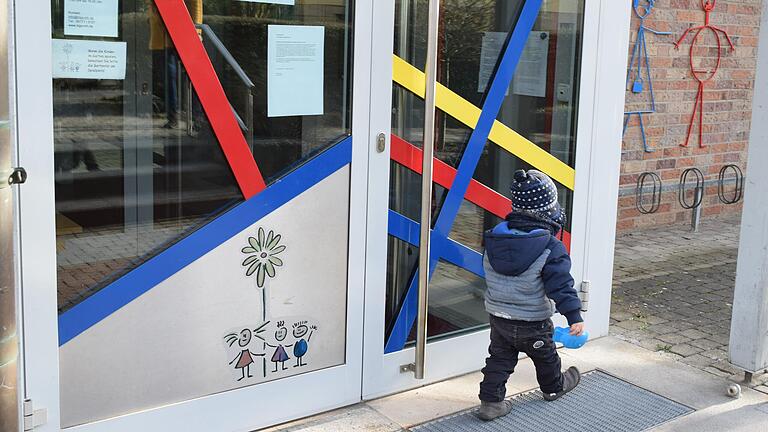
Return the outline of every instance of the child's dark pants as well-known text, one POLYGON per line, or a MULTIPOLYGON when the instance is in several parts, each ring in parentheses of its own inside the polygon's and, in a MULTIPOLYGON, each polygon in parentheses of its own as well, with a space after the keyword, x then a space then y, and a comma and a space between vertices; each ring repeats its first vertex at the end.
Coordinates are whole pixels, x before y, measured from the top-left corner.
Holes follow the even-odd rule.
POLYGON ((562 390, 563 380, 561 369, 561 362, 552 339, 554 328, 551 320, 532 322, 510 320, 490 315, 491 333, 489 351, 490 356, 486 360, 486 366, 482 370, 484 378, 480 385, 480 392, 479 397, 482 401, 493 402, 499 402, 503 400, 506 394, 506 383, 518 362, 518 356, 521 351, 533 360, 535 367, 538 382, 543 393, 556 393, 562 390))

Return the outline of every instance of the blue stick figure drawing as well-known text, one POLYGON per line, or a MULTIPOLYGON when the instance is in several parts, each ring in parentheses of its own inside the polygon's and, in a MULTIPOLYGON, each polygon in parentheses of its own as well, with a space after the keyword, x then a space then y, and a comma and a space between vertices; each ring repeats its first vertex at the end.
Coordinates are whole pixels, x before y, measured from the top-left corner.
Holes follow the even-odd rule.
POLYGON ((315 325, 308 327, 307 322, 305 321, 301 321, 293 324, 293 335, 297 340, 294 345, 293 353, 296 360, 296 365, 293 367, 302 367, 307 365, 304 363, 303 358, 306 354, 308 350, 308 343, 311 339, 313 333, 318 329, 315 325), (306 336, 306 339, 303 337, 306 336))
POLYGON ((662 32, 654 30, 645 26, 645 20, 651 13, 656 0, 632 0, 634 13, 640 20, 628 70, 626 82, 626 88, 634 94, 649 94, 649 105, 644 109, 629 111, 625 112, 625 117, 623 129, 625 135, 630 119, 634 114, 638 117, 644 150, 648 152, 655 151, 648 145, 644 122, 643 115, 655 113, 656 109, 650 65, 645 34, 648 31, 657 35, 671 35, 671 32, 662 32))

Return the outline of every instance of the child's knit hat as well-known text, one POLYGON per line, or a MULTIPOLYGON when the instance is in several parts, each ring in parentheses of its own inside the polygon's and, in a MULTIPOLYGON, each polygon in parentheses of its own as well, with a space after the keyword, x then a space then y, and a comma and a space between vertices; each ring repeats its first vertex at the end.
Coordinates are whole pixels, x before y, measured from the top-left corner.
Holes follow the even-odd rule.
POLYGON ((513 210, 531 212, 547 218, 562 225, 564 221, 563 213, 558 201, 558 194, 556 186, 549 176, 539 171, 535 170, 519 170, 514 173, 514 180, 511 185, 511 198, 513 210))

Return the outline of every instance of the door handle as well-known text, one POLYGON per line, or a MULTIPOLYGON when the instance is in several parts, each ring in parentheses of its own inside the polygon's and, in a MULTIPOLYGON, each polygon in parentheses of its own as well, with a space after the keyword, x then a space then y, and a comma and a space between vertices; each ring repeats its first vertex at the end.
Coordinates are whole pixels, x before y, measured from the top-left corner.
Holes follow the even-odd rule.
POLYGON ((426 76, 425 107, 423 155, 422 168, 420 233, 417 328, 415 354, 414 375, 416 379, 424 379, 425 373, 427 334, 428 296, 430 269, 430 251, 433 173, 434 144, 435 136, 435 104, 438 44, 438 28, 440 9, 440 0, 429 0, 427 55, 425 72, 426 76))

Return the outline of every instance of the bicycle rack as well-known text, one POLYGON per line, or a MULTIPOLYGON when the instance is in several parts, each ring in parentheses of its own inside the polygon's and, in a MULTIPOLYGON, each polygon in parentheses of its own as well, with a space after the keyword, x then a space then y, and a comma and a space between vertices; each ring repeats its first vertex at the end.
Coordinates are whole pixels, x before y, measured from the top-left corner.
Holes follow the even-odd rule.
POLYGON ((701 210, 704 194, 704 174, 697 168, 688 168, 681 174, 679 186, 678 200, 681 206, 685 209, 692 210, 692 216, 691 225, 694 232, 698 232, 701 216, 701 210), (693 187, 694 195, 693 201, 689 202, 686 197, 687 193, 691 188, 687 187, 692 176, 696 180, 693 187))
POLYGON ((658 175, 652 172, 643 172, 638 178, 636 192, 636 209, 642 214, 652 214, 657 212, 660 208, 662 187, 663 185, 662 181, 658 175), (650 204, 650 208, 645 207, 645 190, 649 179, 652 184, 650 204))
POLYGON ((719 174, 718 183, 718 197, 721 202, 728 205, 737 204, 743 197, 743 193, 744 177, 742 169, 736 165, 730 164, 722 167, 719 174), (733 171, 735 183, 732 197, 727 197, 725 193, 725 188, 726 176, 729 170, 733 171))

